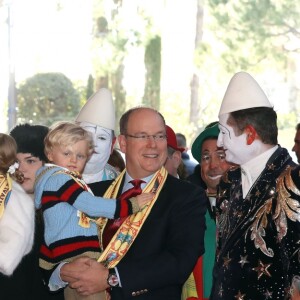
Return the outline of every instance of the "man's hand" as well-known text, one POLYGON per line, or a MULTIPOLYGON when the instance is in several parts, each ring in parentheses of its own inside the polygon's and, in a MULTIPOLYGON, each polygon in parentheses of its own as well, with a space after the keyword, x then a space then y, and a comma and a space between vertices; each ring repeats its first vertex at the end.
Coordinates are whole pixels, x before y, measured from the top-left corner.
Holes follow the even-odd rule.
POLYGON ((76 259, 72 262, 64 264, 61 269, 60 272, 60 276, 62 280, 67 282, 70 284, 77 281, 78 279, 76 276, 77 273, 80 273, 84 271, 89 268, 90 264, 92 259, 91 259, 87 257, 82 257, 77 259, 76 259))
POLYGON ((106 290, 109 286, 107 283, 108 271, 103 265, 92 259, 85 257, 80 258, 76 259, 71 263, 66 264, 61 268, 61 272, 60 272, 62 280, 69 282, 70 287, 76 289, 79 294, 87 296, 102 291, 106 290))

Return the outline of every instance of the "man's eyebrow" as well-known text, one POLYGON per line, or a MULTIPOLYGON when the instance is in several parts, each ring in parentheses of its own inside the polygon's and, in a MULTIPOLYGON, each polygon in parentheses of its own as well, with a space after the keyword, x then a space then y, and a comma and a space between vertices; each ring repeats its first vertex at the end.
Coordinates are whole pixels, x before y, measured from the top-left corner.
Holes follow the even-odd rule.
POLYGON ((206 149, 202 151, 202 154, 205 154, 210 152, 210 151, 206 149))
POLYGON ((136 132, 135 134, 150 135, 167 134, 162 130, 155 133, 151 134, 150 134, 147 132, 141 131, 143 132, 136 132))
POLYGON ((230 139, 231 137, 230 132, 226 126, 225 126, 220 123, 219 124, 222 128, 223 130, 223 128, 228 132, 230 139))
POLYGON ((27 155, 29 156, 25 156, 24 159, 36 158, 38 157, 31 155, 27 155))

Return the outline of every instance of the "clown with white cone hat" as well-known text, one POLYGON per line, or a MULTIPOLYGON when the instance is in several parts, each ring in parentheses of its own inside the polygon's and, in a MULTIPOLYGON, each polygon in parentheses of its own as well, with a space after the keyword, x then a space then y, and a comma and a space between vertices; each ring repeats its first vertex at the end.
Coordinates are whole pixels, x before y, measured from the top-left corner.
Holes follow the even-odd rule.
POLYGON ((101 88, 89 98, 78 114, 75 121, 79 123, 81 127, 92 133, 94 140, 95 148, 94 152, 84 168, 83 177, 86 183, 98 182, 104 180, 114 179, 117 175, 117 172, 107 163, 116 139, 114 135, 115 123, 115 111, 111 92, 107 89, 101 88))
POLYGON ((247 127, 237 134, 235 130, 227 123, 233 122, 233 119, 230 113, 247 109, 259 108, 268 108, 272 110, 272 106, 264 92, 252 76, 245 72, 240 72, 235 74, 229 83, 223 99, 219 113, 219 122, 220 132, 218 140, 218 146, 223 147, 226 151, 226 159, 231 162, 237 164, 242 164, 250 160, 255 156, 262 153, 277 144, 277 130, 276 133, 276 138, 273 138, 274 144, 269 144, 262 141, 258 133, 255 129, 253 125, 247 124, 247 127))
POLYGON ((224 95, 219 114, 219 133, 217 145, 224 148, 226 155, 226 160, 240 165, 227 171, 227 176, 223 176, 219 184, 218 195, 216 203, 218 232, 217 241, 216 261, 213 273, 213 285, 210 296, 210 300, 253 299, 288 299, 293 278, 300 273, 299 255, 300 217, 300 189, 299 168, 294 172, 295 164, 286 149, 280 147, 277 142, 277 115, 263 90, 251 75, 245 72, 239 72, 233 76, 224 95), (292 252, 294 255, 285 255, 292 252))

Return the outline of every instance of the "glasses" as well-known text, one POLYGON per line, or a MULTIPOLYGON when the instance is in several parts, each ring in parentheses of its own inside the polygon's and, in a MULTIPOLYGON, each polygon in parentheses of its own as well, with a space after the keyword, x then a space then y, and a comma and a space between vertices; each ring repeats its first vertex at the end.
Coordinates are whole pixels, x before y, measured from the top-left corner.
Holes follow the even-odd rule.
POLYGON ((226 156, 226 155, 224 151, 216 151, 211 154, 207 153, 202 154, 201 157, 201 162, 204 163, 210 163, 212 159, 212 156, 216 157, 219 160, 225 160, 226 156))
POLYGON ((143 134, 134 135, 126 134, 125 137, 128 137, 136 139, 136 140, 146 142, 150 140, 151 137, 154 141, 159 142, 165 141, 167 138, 168 137, 164 134, 149 135, 143 134))

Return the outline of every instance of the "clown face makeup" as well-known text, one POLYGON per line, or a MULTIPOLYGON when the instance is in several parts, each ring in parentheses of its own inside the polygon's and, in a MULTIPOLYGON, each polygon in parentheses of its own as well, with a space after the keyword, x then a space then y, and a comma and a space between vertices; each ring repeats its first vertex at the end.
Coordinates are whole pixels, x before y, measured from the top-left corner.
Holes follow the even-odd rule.
POLYGON ((100 126, 97 126, 93 124, 85 122, 80 122, 80 126, 92 134, 95 148, 93 153, 86 165, 83 172, 85 174, 96 174, 102 171, 108 160, 111 152, 112 142, 113 138, 111 129, 107 129, 100 126))
POLYGON ((240 135, 236 137, 233 127, 227 124, 227 119, 228 121, 229 114, 223 114, 219 116, 219 126, 220 132, 218 137, 217 146, 219 147, 223 147, 225 151, 226 155, 226 160, 229 162, 241 165, 249 161, 261 153, 261 145, 262 143, 258 140, 254 140, 249 146, 247 143, 247 135, 245 131, 240 135))

